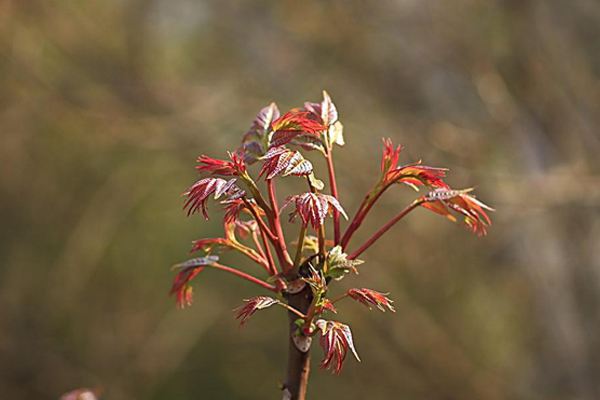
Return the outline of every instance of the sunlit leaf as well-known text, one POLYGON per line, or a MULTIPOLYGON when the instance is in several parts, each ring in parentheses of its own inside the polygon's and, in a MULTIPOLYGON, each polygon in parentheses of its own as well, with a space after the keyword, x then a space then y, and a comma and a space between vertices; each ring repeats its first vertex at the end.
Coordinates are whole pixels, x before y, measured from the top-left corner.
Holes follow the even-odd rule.
POLYGON ((354 346, 352 334, 349 326, 336 321, 320 319, 314 323, 321 332, 320 343, 325 355, 321 363, 321 367, 325 369, 330 369, 337 374, 341 372, 348 350, 350 350, 356 359, 360 361, 359 357, 354 346))
POLYGON ((236 318, 240 321, 240 325, 244 325, 248 320, 256 311, 267 308, 275 304, 279 303, 279 300, 266 296, 258 296, 243 300, 246 304, 239 307, 234 310, 236 318))
POLYGON ((218 199, 225 195, 231 200, 237 199, 244 196, 245 192, 235 185, 236 178, 230 179, 229 181, 219 178, 210 177, 201 179, 192 185, 184 194, 187 198, 184 208, 188 210, 187 214, 190 215, 201 210, 205 218, 208 219, 208 215, 206 203, 209 197, 213 194, 215 199, 218 199))
POLYGON ((336 210, 346 218, 348 217, 342 207, 335 197, 319 193, 312 193, 308 192, 306 193, 292 196, 288 198, 282 209, 288 206, 289 204, 294 203, 295 209, 290 215, 290 220, 294 219, 296 215, 299 215, 304 225, 308 225, 310 223, 315 230, 319 228, 323 223, 327 215, 336 210))
POLYGON ((193 296, 193 289, 188 283, 201 272, 202 272, 205 266, 212 264, 218 261, 219 257, 212 255, 204 257, 194 258, 175 265, 172 267, 179 270, 175 278, 170 291, 171 296, 175 293, 177 304, 181 309, 192 304, 193 296))
POLYGON ((266 174, 266 179, 273 179, 276 175, 286 176, 290 175, 299 176, 303 176, 311 174, 313 170, 313 167, 311 163, 303 157, 301 153, 297 151, 292 151, 283 146, 271 147, 266 154, 261 158, 264 162, 260 175, 266 174))
POLYGON ((457 220, 451 211, 463 215, 463 222, 470 230, 479 236, 487 235, 487 227, 491 225, 491 221, 485 210, 494 212, 494 209, 479 201, 474 196, 469 194, 473 189, 456 190, 439 188, 432 191, 422 197, 423 201, 422 206, 441 215, 453 221, 457 220))
POLYGON ((337 245, 328 251, 325 265, 326 275, 336 280, 340 280, 347 274, 351 272, 358 274, 357 268, 355 267, 365 262, 357 259, 351 260, 347 259, 347 254, 343 252, 341 246, 337 245))
POLYGON ((387 297, 387 293, 383 293, 379 292, 369 289, 364 288, 358 289, 350 289, 347 293, 349 297, 363 304, 368 307, 375 306, 381 311, 385 313, 386 309, 392 312, 396 312, 392 304, 394 302, 387 297))

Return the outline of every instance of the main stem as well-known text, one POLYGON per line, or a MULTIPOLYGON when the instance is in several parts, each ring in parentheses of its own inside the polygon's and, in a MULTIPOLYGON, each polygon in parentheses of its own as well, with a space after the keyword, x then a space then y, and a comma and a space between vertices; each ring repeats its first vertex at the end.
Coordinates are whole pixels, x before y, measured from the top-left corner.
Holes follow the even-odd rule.
MULTIPOLYGON (((299 317, 295 314, 289 311, 289 330, 288 361, 287 374, 283 389, 283 400, 305 400, 307 391, 308 381, 310 370, 310 349, 306 352, 300 351, 296 346, 293 339, 298 332, 298 326, 294 323, 299 317)), ((307 284, 304 289, 298 293, 288 295, 288 304, 306 315, 312 300, 312 292, 307 284)))

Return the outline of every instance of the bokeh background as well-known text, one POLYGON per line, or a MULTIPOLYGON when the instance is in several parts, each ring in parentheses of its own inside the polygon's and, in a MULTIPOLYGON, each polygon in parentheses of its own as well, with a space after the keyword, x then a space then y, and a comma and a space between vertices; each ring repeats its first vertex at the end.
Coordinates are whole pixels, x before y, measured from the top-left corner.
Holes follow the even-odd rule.
MULTIPOLYGON (((348 144, 335 155, 343 206, 352 213, 377 175, 382 135, 406 146, 402 159, 452 168, 449 182, 456 187, 476 186, 479 198, 497 208, 489 236, 481 239, 425 210, 417 210, 367 253, 360 277, 345 279, 342 287, 361 286, 392 292, 397 314, 369 312, 358 304, 342 304, 340 319, 352 325, 362 364, 349 359, 341 376, 333 376, 314 367, 309 393, 313 399, 600 399, 600 80, 600 3, 595 0, 198 1, 186 0, 75 1, 3 0, 0 5, 0 398, 53 399, 78 386, 101 387, 107 399, 276 399, 286 359, 286 314, 273 309, 257 315, 242 331, 230 313, 244 298, 258 293, 254 287, 213 270, 204 272, 196 282, 195 305, 181 312, 167 295, 172 276, 169 266, 188 257, 191 240, 222 233, 215 205, 211 222, 183 215, 181 193, 196 178, 195 159, 202 152, 219 158, 236 146, 258 110, 273 100, 284 110, 320 98, 321 89, 327 89, 339 108, 348 144)), ((370 221, 357 235, 354 246, 416 195, 406 187, 388 192, 370 221)), ((298 182, 289 177, 280 193, 292 192, 298 182)))

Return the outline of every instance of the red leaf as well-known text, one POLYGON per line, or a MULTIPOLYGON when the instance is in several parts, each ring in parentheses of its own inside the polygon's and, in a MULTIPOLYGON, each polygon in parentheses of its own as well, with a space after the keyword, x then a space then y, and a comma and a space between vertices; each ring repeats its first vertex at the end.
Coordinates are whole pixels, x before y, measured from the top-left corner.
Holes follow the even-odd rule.
POLYGON ((452 221, 457 221, 451 210, 455 212, 463 215, 463 222, 471 231, 479 236, 487 235, 487 227, 491 225, 491 221, 485 210, 494 212, 494 209, 477 200, 474 196, 468 194, 473 189, 456 190, 439 188, 429 193, 421 199, 425 201, 422 206, 448 218, 452 221))
POLYGON ((196 277, 199 273, 203 271, 204 266, 211 264, 219 260, 217 256, 208 256, 206 257, 194 258, 174 266, 175 269, 180 269, 175 278, 170 291, 171 295, 175 294, 177 304, 181 309, 192 304, 193 296, 193 289, 189 284, 190 281, 196 277))
POLYGON ((238 176, 242 174, 246 171, 246 166, 241 154, 238 152, 233 153, 228 153, 231 161, 214 159, 205 155, 200 156, 196 161, 201 164, 196 167, 197 170, 201 172, 207 172, 214 175, 231 176, 238 176))
POLYGON ((245 195, 244 191, 238 188, 235 184, 235 178, 228 181, 218 178, 209 177, 201 179, 192 185, 184 194, 187 198, 183 208, 188 210, 188 216, 200 210, 201 210, 205 218, 208 219, 206 203, 209 197, 214 194, 214 198, 218 199, 225 194, 231 200, 240 198, 245 195))
POLYGON ((267 136, 270 131, 272 122, 280 117, 280 113, 275 103, 271 103, 269 106, 262 108, 254 120, 252 125, 248 132, 244 135, 241 148, 240 149, 244 156, 245 162, 252 163, 254 162, 265 153, 268 143, 267 136))
POLYGON ((383 151, 381 163, 381 167, 382 173, 386 174, 389 171, 396 168, 399 158, 400 153, 402 149, 402 145, 398 145, 395 149, 390 138, 384 138, 383 141, 384 146, 383 151))
POLYGON ((349 349, 358 361, 361 361, 355 349, 353 342, 352 334, 349 326, 336 321, 329 321, 321 319, 315 322, 316 326, 320 329, 321 333, 320 343, 325 355, 321 363, 321 367, 325 369, 331 369, 334 373, 339 374, 341 370, 348 351, 349 349))
POLYGON ((313 170, 312 164, 307 160, 297 151, 292 151, 282 146, 272 147, 262 158, 265 162, 259 176, 261 176, 266 173, 266 179, 271 179, 278 175, 285 176, 291 175, 300 176, 309 175, 313 170))
POLYGON ((295 109, 288 112, 273 122, 272 125, 273 134, 270 145, 271 147, 284 145, 290 142, 295 138, 302 135, 306 135, 319 137, 321 132, 327 128, 309 112, 295 109))
POLYGON ((295 203, 295 209, 290 215, 290 220, 294 219, 296 215, 299 215, 304 225, 308 225, 310 223, 315 230, 316 230, 324 223, 325 217, 335 209, 347 219, 347 215, 336 198, 332 196, 319 193, 312 193, 308 192, 306 193, 292 196, 288 198, 282 209, 291 203, 295 203))
POLYGON ((244 325, 253 314, 257 311, 262 309, 267 308, 275 304, 279 303, 279 301, 270 297, 266 296, 257 296, 249 299, 244 299, 245 304, 235 309, 236 319, 240 320, 240 325, 244 325))
POLYGON ((413 163, 398 167, 399 158, 402 146, 394 147, 391 139, 385 138, 383 141, 384 145, 381 163, 381 168, 383 175, 384 184, 401 183, 408 184, 416 189, 420 186, 429 186, 435 188, 448 188, 448 186, 443 180, 448 169, 421 165, 421 162, 413 163))
POLYGON ((360 302, 368 307, 374 306, 383 312, 387 309, 392 312, 396 312, 392 305, 393 301, 388 298, 386 293, 382 293, 369 289, 364 288, 360 289, 355 289, 348 290, 348 295, 353 299, 360 302))
POLYGON ((319 308, 321 308, 319 312, 328 311, 332 312, 337 314, 337 310, 334 305, 330 300, 325 298, 325 299, 322 300, 321 307, 319 308))
POLYGON ((421 165, 420 162, 405 165, 388 171, 385 177, 385 180, 390 183, 398 182, 407 184, 417 189, 420 186, 427 186, 435 188, 442 188, 446 189, 450 187, 441 179, 446 177, 447 168, 430 167, 430 166, 421 165))

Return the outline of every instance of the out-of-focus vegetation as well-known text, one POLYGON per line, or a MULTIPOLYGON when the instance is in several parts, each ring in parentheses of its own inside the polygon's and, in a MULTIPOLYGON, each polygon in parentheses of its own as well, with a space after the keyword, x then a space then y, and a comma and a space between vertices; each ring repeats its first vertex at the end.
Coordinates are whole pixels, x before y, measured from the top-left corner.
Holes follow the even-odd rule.
MULTIPOLYGON (((283 110, 319 98, 322 87, 331 93, 345 123, 347 146, 337 151, 338 182, 345 208, 352 214, 377 173, 382 135, 406 145, 405 162, 421 158, 431 165, 452 167, 449 183, 459 188, 477 184, 478 197, 497 208, 490 234, 482 240, 422 209, 412 214, 366 254, 361 279, 364 286, 393 293, 397 314, 366 313, 354 304, 340 305, 354 332, 363 363, 348 362, 339 378, 314 369, 309 391, 311 399, 596 399, 600 397, 600 160, 600 3, 594 0, 318 1, 197 1, 187 0, 73 1, 0 1, 0 302, 0 390, 4 399, 53 399, 76 386, 100 387, 109 399, 277 399, 277 379, 283 379, 286 347, 286 314, 266 311, 241 331, 229 312, 256 289, 215 271, 207 271, 197 282, 194 307, 181 312, 167 296, 172 274, 168 267, 185 258, 193 238, 220 235, 219 219, 184 218, 180 193, 195 177, 194 158, 201 153, 219 156, 236 146, 258 109, 274 100, 283 110)), ((388 192, 370 222, 357 233, 356 244, 414 196, 408 188, 388 192)))

